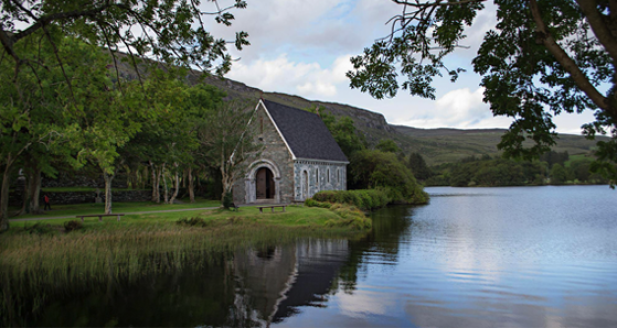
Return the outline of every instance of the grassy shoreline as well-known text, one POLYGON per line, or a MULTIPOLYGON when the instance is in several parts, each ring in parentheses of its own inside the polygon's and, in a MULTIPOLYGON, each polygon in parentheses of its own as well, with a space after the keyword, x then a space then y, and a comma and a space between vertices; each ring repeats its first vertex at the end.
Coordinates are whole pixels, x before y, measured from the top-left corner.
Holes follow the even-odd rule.
POLYGON ((155 252, 208 250, 266 241, 277 241, 283 237, 326 237, 343 238, 364 233, 371 227, 370 219, 354 208, 340 206, 335 210, 291 205, 284 212, 280 211, 260 213, 256 207, 243 207, 238 212, 219 209, 139 214, 126 214, 119 223, 113 218, 107 218, 100 222, 95 218, 87 218, 80 229, 69 232, 65 231, 64 224, 69 219, 49 219, 37 221, 27 221, 11 222, 11 229, 0 236, 0 268, 8 268, 15 273, 21 273, 40 270, 51 271, 83 262, 100 263, 108 260, 106 253, 114 254, 114 258, 121 254, 143 254, 155 252), (198 218, 198 225, 179 224, 179 219, 198 218))
POLYGON ((63 225, 68 219, 11 222, 11 229, 0 235, 0 326, 23 325, 25 319, 37 314, 55 293, 67 294, 99 284, 117 281, 129 282, 149 274, 181 271, 185 266, 202 265, 221 256, 231 258, 238 248, 261 248, 278 245, 304 238, 351 239, 363 238, 371 227, 370 219, 353 207, 339 205, 334 210, 321 208, 292 205, 283 212, 278 209, 273 213, 269 211, 260 212, 256 207, 242 207, 238 212, 221 209, 199 210, 125 215, 119 223, 113 218, 107 218, 100 222, 95 218, 86 219, 81 229, 66 233, 63 225), (197 218, 194 225, 179 223, 180 219, 197 218))

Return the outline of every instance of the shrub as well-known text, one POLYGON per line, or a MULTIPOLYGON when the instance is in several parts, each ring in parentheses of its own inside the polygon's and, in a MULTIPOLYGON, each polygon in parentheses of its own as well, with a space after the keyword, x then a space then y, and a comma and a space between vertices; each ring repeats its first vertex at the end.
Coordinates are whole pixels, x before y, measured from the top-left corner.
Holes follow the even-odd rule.
POLYGON ((327 202, 320 202, 315 200, 311 198, 310 198, 305 201, 305 205, 309 207, 317 207, 330 209, 329 208, 333 205, 327 202))
POLYGON ((193 226, 205 227, 209 224, 203 219, 198 217, 195 217, 191 218, 181 218, 176 221, 176 223, 180 225, 193 226))
MULTIPOLYGON (((422 196, 416 195, 415 191, 418 187, 422 188, 417 182, 411 170, 403 163, 398 158, 396 154, 389 152, 384 152, 377 150, 363 150, 355 153, 350 160, 350 164, 349 171, 353 185, 360 188, 371 189, 383 188, 388 192, 388 196, 393 202, 405 204, 415 204, 412 200, 424 198, 422 196)), ((370 207, 375 208, 380 207, 376 205, 369 206, 365 203, 364 208, 370 207)))
POLYGON ((83 228, 83 225, 81 221, 75 220, 72 220, 64 222, 64 228, 66 232, 69 232, 81 229, 83 228))
POLYGON ((223 206, 225 209, 229 209, 234 206, 233 201, 233 196, 232 192, 226 192, 223 198, 223 206))
POLYGON ((368 189, 366 190, 357 190, 335 191, 321 191, 314 195, 312 199, 304 203, 308 206, 319 206, 315 204, 324 202, 333 203, 338 203, 352 205, 363 210, 369 210, 384 207, 391 202, 392 197, 389 197, 387 189, 368 189))

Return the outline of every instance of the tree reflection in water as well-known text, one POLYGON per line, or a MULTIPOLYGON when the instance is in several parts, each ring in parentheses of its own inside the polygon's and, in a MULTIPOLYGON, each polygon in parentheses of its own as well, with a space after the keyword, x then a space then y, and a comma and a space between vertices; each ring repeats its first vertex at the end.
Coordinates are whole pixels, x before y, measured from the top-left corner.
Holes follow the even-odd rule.
POLYGON ((25 307, 38 308, 33 302, 44 301, 34 313, 15 318, 5 324, 25 326, 238 326, 246 327, 267 326, 271 323, 279 323, 301 311, 301 306, 326 307, 329 296, 341 292, 353 294, 359 275, 366 274, 366 262, 396 263, 402 236, 409 236, 410 222, 400 211, 409 211, 409 208, 394 208, 380 211, 374 218, 373 231, 357 241, 339 240, 307 239, 289 243, 219 253, 215 255, 195 252, 190 254, 176 253, 151 254, 135 263, 149 263, 148 273, 141 273, 136 277, 129 274, 110 273, 105 281, 81 281, 69 286, 51 284, 29 289, 40 291, 42 295, 21 295, 25 307))

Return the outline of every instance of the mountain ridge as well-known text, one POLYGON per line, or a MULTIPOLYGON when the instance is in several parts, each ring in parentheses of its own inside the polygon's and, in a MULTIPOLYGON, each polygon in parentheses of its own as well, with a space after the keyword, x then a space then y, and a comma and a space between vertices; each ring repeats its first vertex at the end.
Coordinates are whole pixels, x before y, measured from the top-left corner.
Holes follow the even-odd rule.
MULTIPOLYGON (((265 92, 259 89, 231 79, 210 76, 203 79, 204 83, 210 84, 222 89, 227 92, 229 98, 241 98, 256 101, 261 97, 293 107, 301 109, 305 109, 314 106, 319 106, 321 110, 325 109, 336 117, 347 116, 352 118, 357 130, 363 133, 369 145, 375 145, 382 139, 393 139, 405 153, 418 152, 424 156, 428 164, 433 165, 448 162, 453 162, 465 157, 474 156, 480 156, 486 154, 494 156, 500 153, 496 146, 501 140, 501 136, 508 130, 499 128, 477 129, 438 128, 430 129, 388 123, 383 114, 366 108, 360 108, 342 103, 306 99, 304 97, 277 92, 265 92)), ((553 149, 559 152, 568 151, 571 155, 578 154, 589 154, 595 146, 595 142, 578 135, 560 134, 557 144, 553 149)))

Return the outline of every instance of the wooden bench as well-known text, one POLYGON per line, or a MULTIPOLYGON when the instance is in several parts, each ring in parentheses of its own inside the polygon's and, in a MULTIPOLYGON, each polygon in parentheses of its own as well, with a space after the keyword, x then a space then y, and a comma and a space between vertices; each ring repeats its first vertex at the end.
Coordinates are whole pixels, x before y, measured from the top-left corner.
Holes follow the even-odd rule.
POLYGON ((263 213, 263 209, 266 208, 271 208, 271 211, 274 212, 274 209, 278 207, 282 208, 282 212, 285 212, 285 209, 287 205, 275 205, 271 206, 261 206, 257 207, 260 211, 260 213, 263 213))
POLYGON ((84 222, 84 217, 99 217, 99 221, 102 222, 102 218, 105 217, 117 217, 117 221, 120 221, 120 217, 126 215, 124 214, 96 214, 94 215, 79 215, 75 217, 77 218, 81 218, 81 221, 84 222))

